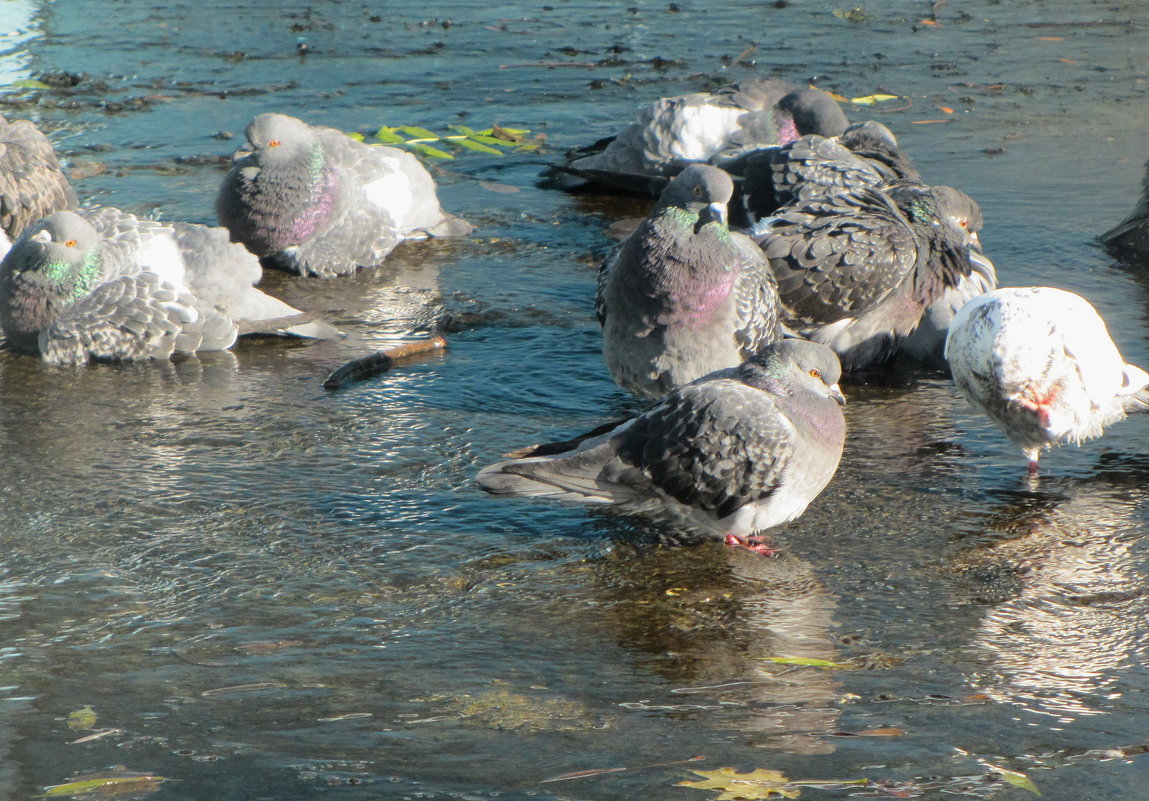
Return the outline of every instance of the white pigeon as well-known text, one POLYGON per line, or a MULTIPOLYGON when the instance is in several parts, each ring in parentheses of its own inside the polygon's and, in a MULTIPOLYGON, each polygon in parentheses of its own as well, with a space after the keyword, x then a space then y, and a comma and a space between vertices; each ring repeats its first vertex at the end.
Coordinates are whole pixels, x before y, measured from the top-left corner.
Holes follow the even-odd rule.
POLYGON ((1102 434, 1105 427, 1124 418, 1129 410, 1149 406, 1149 373, 1124 361, 1100 316, 1086 299, 1067 291, 1050 287, 1002 288, 973 298, 958 311, 949 329, 945 350, 955 384, 968 401, 989 416, 1028 457, 1030 473, 1036 472, 1041 451, 1064 442, 1078 443, 1102 434))

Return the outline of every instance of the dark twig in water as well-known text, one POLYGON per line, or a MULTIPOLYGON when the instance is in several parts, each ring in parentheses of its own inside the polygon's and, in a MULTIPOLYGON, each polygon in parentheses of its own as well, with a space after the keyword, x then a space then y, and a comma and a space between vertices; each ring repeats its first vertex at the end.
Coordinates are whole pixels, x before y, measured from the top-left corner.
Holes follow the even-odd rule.
POLYGON ((330 390, 338 389, 349 383, 360 381, 386 372, 398 361, 416 355, 437 351, 445 348, 448 342, 441 336, 435 336, 425 340, 409 343, 378 351, 372 354, 348 362, 330 374, 323 383, 324 388, 330 390))

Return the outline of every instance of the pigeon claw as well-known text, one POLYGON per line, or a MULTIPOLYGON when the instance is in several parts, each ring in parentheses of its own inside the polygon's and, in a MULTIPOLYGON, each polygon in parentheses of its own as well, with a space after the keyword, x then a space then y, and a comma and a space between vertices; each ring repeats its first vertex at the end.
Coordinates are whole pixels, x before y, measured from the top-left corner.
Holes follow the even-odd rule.
POLYGON ((777 554, 776 550, 766 545, 758 535, 751 535, 747 537, 740 537, 732 533, 725 536, 724 543, 729 546, 740 547, 754 552, 764 556, 773 556, 777 554))

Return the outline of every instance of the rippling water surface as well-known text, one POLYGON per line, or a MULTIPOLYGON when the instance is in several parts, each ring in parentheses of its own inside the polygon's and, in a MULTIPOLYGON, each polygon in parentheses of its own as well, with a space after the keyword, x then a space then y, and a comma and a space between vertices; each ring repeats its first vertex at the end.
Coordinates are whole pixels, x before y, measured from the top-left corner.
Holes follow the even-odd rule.
POLYGON ((911 98, 909 107, 849 110, 890 124, 930 181, 965 188, 985 209, 984 245, 1008 284, 1052 283, 1084 293, 1102 310, 1128 359, 1149 364, 1145 265, 1116 264, 1093 240, 1133 206, 1148 153, 1149 9, 1135 0, 942 3, 931 26, 926 2, 869 3, 855 22, 823 3, 565 2, 522 4, 316 2, 304 5, 61 0, 0 5, 8 81, 59 70, 85 76, 73 89, 0 94, 4 114, 40 122, 76 170, 85 201, 208 223, 222 162, 255 112, 277 110, 364 133, 382 124, 518 126, 546 136, 546 151, 497 157, 473 153, 434 166, 445 205, 478 225, 466 241, 402 246, 382 269, 326 282, 268 275, 268 290, 324 314, 350 335, 337 343, 244 342, 235 352, 154 364, 63 369, 0 353, 0 784, 13 800, 113 765, 168 777, 156 797, 175 799, 483 799, 708 799, 716 794, 674 785, 696 768, 775 769, 796 780, 870 779, 887 787, 802 788, 802 798, 1028 795, 990 778, 997 767, 1026 773, 1050 800, 1140 798, 1149 775, 1147 637, 1149 427, 1143 417, 1115 426, 1105 439, 1051 454, 1038 482, 1026 480, 1023 458, 939 376, 902 371, 847 387, 850 435, 840 474, 804 518, 772 533, 783 555, 770 560, 719 546, 651 549, 640 521, 484 496, 471 482, 476 470, 510 448, 588 428, 635 406, 605 376, 592 304, 595 268, 612 221, 645 213, 642 201, 564 195, 535 186, 538 172, 566 150, 612 132, 644 101, 758 73, 816 82, 852 98, 887 91, 911 98), (333 394, 319 386, 341 362, 426 332, 444 312, 458 321, 448 350, 333 394), (778 664, 773 657, 832 660, 848 670, 778 664), (95 728, 72 730, 66 716, 90 705, 95 728), (574 772, 627 767, 556 783, 542 780, 574 772))

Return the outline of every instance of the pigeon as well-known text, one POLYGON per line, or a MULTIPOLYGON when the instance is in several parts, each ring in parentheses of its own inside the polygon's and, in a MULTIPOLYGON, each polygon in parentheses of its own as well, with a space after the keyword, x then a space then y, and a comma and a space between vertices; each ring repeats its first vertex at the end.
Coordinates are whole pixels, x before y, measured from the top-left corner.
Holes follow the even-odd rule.
POLYGON ((743 227, 749 227, 785 206, 806 203, 818 196, 868 186, 878 186, 898 180, 920 180, 920 173, 906 154, 900 149, 893 133, 883 124, 873 121, 852 124, 841 135, 832 137, 808 134, 783 145, 756 150, 720 165, 738 179, 737 203, 732 211, 732 222, 743 227))
POLYGON ((1077 294, 1051 287, 1000 288, 972 299, 958 311, 950 327, 945 347, 954 382, 963 396, 976 408, 985 413, 1026 455, 1030 473, 1037 473, 1041 451, 1066 442, 1077 443, 1102 435, 1104 427, 1124 418, 1129 411, 1149 407, 1149 373, 1125 361, 1109 335, 1104 321, 1089 302, 1077 294))
POLYGON ((842 453, 846 431, 838 360, 830 348, 803 340, 789 339, 770 344, 739 366, 719 370, 673 391, 644 412, 594 436, 579 439, 571 450, 503 461, 482 469, 476 477, 481 487, 492 494, 522 496, 610 506, 625 513, 669 512, 672 516, 700 528, 705 536, 752 548, 763 547, 757 533, 799 517, 834 476, 842 453))
POLYGON ((77 208, 77 197, 73 187, 61 167, 53 147, 43 133, 29 120, 8 121, 0 115, 0 227, 9 238, 15 238, 30 224, 56 211, 77 208))
POLYGON ((718 168, 698 163, 687 168, 670 182, 649 216, 607 256, 599 272, 596 308, 604 338, 604 359, 613 379, 624 389, 641 397, 656 398, 717 369, 736 366, 764 345, 781 337, 777 313, 778 298, 774 275, 763 253, 748 236, 727 228, 726 205, 734 188, 730 177, 718 168))
POLYGON ((266 113, 256 116, 246 129, 248 144, 234 154, 232 167, 223 181, 216 200, 217 218, 236 241, 241 242, 268 265, 298 274, 326 277, 350 273, 361 267, 377 266, 402 240, 467 234, 472 226, 440 208, 433 179, 414 155, 396 148, 363 144, 333 128, 315 127, 286 114, 266 113))
POLYGON ((335 330, 253 287, 263 275, 257 258, 229 238, 227 230, 186 223, 166 223, 143 219, 109 207, 81 213, 59 211, 29 227, 0 263, 0 325, 12 350, 38 356, 51 364, 82 364, 92 360, 126 361, 169 357, 172 353, 229 349, 240 333, 278 333, 328 338, 335 330))
MULTIPOLYGON (((906 337, 899 342, 899 352, 930 369, 946 373, 950 369, 944 354, 945 340, 953 318, 959 309, 974 297, 996 289, 998 281, 995 265, 982 251, 979 233, 982 226, 982 214, 977 204, 954 195, 950 201, 943 204, 949 213, 950 223, 965 231, 970 241, 969 262, 972 269, 969 275, 961 276, 955 286, 947 287, 938 298, 927 307, 917 327, 906 337)), ((944 194, 958 191, 939 185, 935 190, 944 194)))
POLYGON ((575 153, 559 170, 601 187, 657 196, 668 180, 692 162, 716 163, 736 157, 748 151, 793 140, 802 134, 813 133, 831 136, 841 133, 849 123, 837 102, 829 93, 815 89, 795 89, 789 84, 773 79, 751 78, 713 93, 703 92, 661 99, 641 109, 634 122, 618 134, 575 153))
POLYGON ((1101 242, 1114 252, 1138 260, 1143 260, 1149 256, 1149 161, 1145 166, 1145 174, 1142 184, 1142 195, 1134 209, 1126 219, 1100 236, 1101 242))
POLYGON ((762 247, 777 278, 782 323, 807 338, 829 345, 840 355, 844 372, 851 373, 883 363, 895 354, 899 343, 917 327, 925 309, 972 272, 971 255, 977 243, 959 221, 975 218, 976 202, 957 189, 930 186, 912 181, 901 182, 820 195, 806 203, 786 207, 752 228, 754 240, 762 247))

